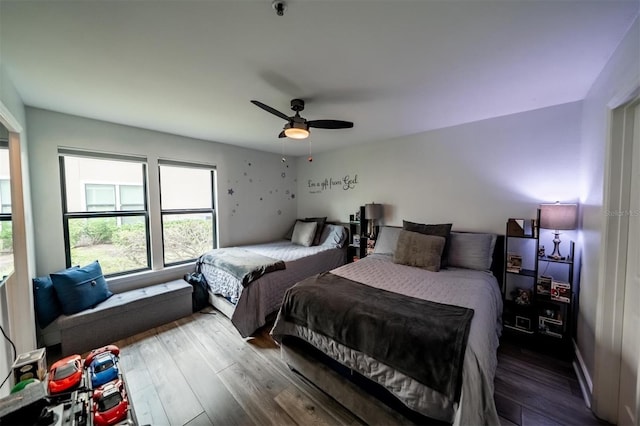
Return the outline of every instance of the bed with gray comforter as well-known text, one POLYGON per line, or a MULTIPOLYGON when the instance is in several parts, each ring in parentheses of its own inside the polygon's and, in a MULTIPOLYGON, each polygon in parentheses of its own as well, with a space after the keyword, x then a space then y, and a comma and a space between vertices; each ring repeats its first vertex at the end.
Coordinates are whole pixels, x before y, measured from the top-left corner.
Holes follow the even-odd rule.
POLYGON ((343 246, 346 238, 346 231, 343 226, 327 224, 318 245, 307 247, 295 244, 288 240, 284 240, 230 249, 217 249, 202 255, 197 262, 197 270, 201 272, 207 281, 211 304, 231 319, 232 323, 243 337, 248 337, 275 315, 279 308, 285 291, 296 283, 312 275, 333 269, 344 264, 346 260, 346 250, 343 246), (227 252, 226 259, 233 258, 232 264, 221 265, 217 252, 227 252), (243 259, 247 259, 248 269, 241 268, 243 259))
MULTIPOLYGON (((466 308, 473 311, 463 356, 462 367, 461 396, 454 394, 453 398, 437 386, 426 385, 423 377, 407 368, 398 368, 381 361, 379 355, 372 355, 368 349, 360 351, 335 339, 328 337, 327 333, 315 331, 280 311, 271 335, 279 341, 292 336, 303 340, 345 366, 384 387, 410 409, 428 417, 455 424, 499 424, 493 393, 493 383, 497 362, 497 350, 501 328, 502 301, 498 283, 491 272, 459 268, 451 268, 434 272, 394 263, 391 255, 373 254, 357 262, 348 264, 330 272, 334 275, 369 286, 373 291, 384 290, 415 299, 466 308)), ((399 349, 405 353, 413 351, 412 347, 399 349)), ((372 341, 381 340, 377 335, 369 336, 372 341)), ((404 302, 396 300, 396 306, 404 302)))

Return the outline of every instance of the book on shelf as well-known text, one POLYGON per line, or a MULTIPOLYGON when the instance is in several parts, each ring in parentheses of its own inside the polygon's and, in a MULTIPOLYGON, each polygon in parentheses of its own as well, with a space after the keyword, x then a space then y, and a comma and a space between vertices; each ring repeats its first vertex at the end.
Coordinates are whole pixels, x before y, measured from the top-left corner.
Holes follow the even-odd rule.
POLYGON ((551 283, 550 296, 551 300, 554 300, 566 303, 570 303, 571 299, 571 287, 569 283, 554 280, 553 279, 551 283))

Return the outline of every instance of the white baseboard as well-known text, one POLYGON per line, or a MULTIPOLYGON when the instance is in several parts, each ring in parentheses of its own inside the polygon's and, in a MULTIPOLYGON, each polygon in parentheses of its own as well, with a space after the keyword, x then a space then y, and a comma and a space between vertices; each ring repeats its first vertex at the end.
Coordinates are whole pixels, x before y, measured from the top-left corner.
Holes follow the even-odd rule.
POLYGON ((591 401, 593 389, 593 383, 585 364, 575 340, 571 340, 573 345, 575 354, 575 360, 572 364, 574 369, 583 394, 583 397, 588 408, 591 408, 591 401))

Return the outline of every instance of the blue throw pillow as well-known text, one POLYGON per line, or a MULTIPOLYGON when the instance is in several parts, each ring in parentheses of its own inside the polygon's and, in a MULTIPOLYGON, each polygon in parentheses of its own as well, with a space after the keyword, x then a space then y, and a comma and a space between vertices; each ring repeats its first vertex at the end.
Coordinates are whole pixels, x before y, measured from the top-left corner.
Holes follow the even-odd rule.
POLYGON ((108 298, 113 294, 109 289, 98 261, 97 261, 83 267, 50 274, 51 279, 62 308, 62 312, 66 315, 70 315, 95 306, 108 298))
POLYGON ((63 312, 59 301, 56 295, 51 278, 48 276, 34 278, 33 280, 34 300, 37 320, 39 326, 43 329, 56 319, 63 312))

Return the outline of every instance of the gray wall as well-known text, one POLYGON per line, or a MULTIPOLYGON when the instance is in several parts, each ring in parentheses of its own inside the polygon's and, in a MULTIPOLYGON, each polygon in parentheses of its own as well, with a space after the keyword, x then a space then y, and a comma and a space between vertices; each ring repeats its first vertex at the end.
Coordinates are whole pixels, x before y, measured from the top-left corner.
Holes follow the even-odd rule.
POLYGON ((457 230, 480 230, 504 233, 506 220, 510 217, 534 217, 539 202, 576 201, 579 193, 577 156, 579 151, 581 103, 577 102, 456 126, 374 144, 349 148, 316 155, 311 164, 301 157, 298 161, 299 212, 301 216, 326 215, 331 219, 344 221, 362 204, 373 202, 385 204, 383 224, 401 225, 403 219, 432 223, 452 222, 457 230), (339 185, 322 188, 321 184, 326 180, 340 181, 347 175, 358 178, 354 188, 345 190, 339 185))
POLYGON ((35 225, 37 230, 36 241, 37 274, 47 274, 65 267, 60 181, 57 151, 60 146, 104 152, 147 156, 151 167, 159 158, 216 165, 218 175, 218 233, 221 246, 268 241, 282 236, 296 217, 295 180, 295 164, 281 162, 281 156, 222 144, 188 138, 27 107, 27 123, 30 134, 30 161, 35 225))

